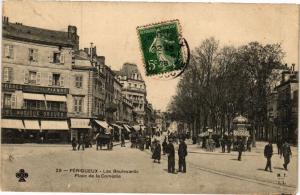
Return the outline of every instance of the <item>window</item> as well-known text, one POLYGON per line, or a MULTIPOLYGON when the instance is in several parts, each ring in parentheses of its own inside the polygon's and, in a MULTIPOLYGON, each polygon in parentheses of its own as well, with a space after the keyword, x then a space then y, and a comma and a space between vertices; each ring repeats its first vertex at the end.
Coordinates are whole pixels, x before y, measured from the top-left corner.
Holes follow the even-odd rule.
POLYGON ((57 111, 66 111, 66 103, 64 102, 60 102, 48 101, 47 104, 47 108, 48 110, 57 111))
POLYGON ((30 100, 24 100, 24 105, 25 109, 34 110, 44 110, 45 108, 45 103, 44 101, 30 100))
POLYGON ((73 100, 74 102, 74 112, 78 112, 76 113, 81 112, 83 111, 83 97, 78 96, 74 96, 73 100))
POLYGON ((14 50, 12 45, 5 45, 4 48, 4 57, 6 58, 13 59, 14 57, 14 50))
POLYGON ((13 73, 13 69, 10 67, 4 67, 3 70, 3 82, 11 82, 12 80, 13 73))
POLYGON ((75 78, 75 86, 78 88, 82 88, 82 83, 83 79, 82 75, 76 75, 75 78))
POLYGON ((29 78, 28 82, 31 84, 36 84, 37 74, 37 73, 33 71, 29 71, 29 78))
POLYGON ((54 52, 52 57, 50 58, 50 62, 54 63, 58 63, 63 64, 64 62, 64 55, 60 52, 54 52))
POLYGON ((39 85, 41 81, 41 72, 31 71, 27 71, 26 69, 24 77, 24 83, 27 84, 32 84, 36 85, 35 84, 39 85))
POLYGON ((55 73, 51 73, 53 74, 49 74, 49 85, 55 86, 59 86, 63 87, 64 85, 64 76, 61 74, 55 73))
POLYGON ((36 62, 38 61, 38 51, 39 50, 30 48, 29 51, 29 61, 36 62))
POLYGON ((11 94, 4 94, 4 102, 3 107, 6 108, 11 108, 11 94))

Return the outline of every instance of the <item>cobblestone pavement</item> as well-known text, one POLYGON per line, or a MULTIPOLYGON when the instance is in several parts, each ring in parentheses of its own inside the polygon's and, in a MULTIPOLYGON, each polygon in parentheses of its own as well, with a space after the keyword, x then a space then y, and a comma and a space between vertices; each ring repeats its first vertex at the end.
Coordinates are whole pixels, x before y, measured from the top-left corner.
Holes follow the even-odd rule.
MULTIPOLYGON (((297 181, 297 171, 296 160, 297 156, 293 156, 288 173, 281 169, 282 160, 275 154, 273 158, 273 173, 263 171, 265 164, 265 160, 261 151, 264 143, 258 143, 258 147, 250 153, 245 153, 241 162, 236 160, 237 156, 235 152, 228 154, 220 153, 218 148, 215 152, 207 152, 201 149, 196 145, 192 145, 188 144, 189 153, 187 159, 187 173, 171 174, 167 173, 167 161, 165 156, 163 156, 160 164, 152 162, 150 151, 143 151, 126 147, 115 146, 112 151, 103 150, 96 152, 95 147, 87 149, 84 151, 72 151, 70 145, 44 145, 34 144, 12 145, 2 145, 1 151, 2 163, 2 190, 7 191, 32 191, 101 192, 126 192, 179 193, 272 193, 278 192, 295 193, 297 181), (28 177, 25 182, 18 182, 16 175, 19 169, 23 169, 28 173, 28 177), (287 173, 286 185, 281 185, 277 184, 277 173, 287 173), (80 173, 81 169, 92 172, 96 169, 99 173, 80 173), (122 171, 122 173, 113 173, 114 170, 122 171), (94 177, 88 177, 89 174, 94 175, 94 177), (100 178, 95 178, 97 174, 100 178)), ((296 148, 292 148, 295 155, 296 153, 296 148)))

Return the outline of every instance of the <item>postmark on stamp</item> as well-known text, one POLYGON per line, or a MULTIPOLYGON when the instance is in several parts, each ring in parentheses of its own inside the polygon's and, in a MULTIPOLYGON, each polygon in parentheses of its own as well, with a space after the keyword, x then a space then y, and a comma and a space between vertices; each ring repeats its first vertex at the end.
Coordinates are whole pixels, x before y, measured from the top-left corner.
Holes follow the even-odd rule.
POLYGON ((178 20, 171 20, 169 21, 142 26, 137 27, 137 31, 139 38, 142 55, 146 71, 147 76, 171 77, 175 77, 179 75, 184 69, 188 63, 189 57, 189 51, 187 43, 183 37, 182 39, 181 28, 178 20))

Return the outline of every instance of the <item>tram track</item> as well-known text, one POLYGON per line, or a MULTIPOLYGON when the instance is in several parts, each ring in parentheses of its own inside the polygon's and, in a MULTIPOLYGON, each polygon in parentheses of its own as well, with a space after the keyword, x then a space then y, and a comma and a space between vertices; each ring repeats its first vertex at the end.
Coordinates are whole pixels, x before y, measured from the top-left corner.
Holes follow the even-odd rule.
MULTIPOLYGON (((282 191, 287 192, 296 192, 297 188, 297 186, 293 185, 282 184, 278 184, 278 183, 274 181, 266 180, 259 178, 253 178, 230 173, 222 171, 215 169, 210 168, 201 166, 191 162, 187 161, 186 162, 186 163, 188 167, 203 171, 208 173, 217 175, 233 179, 249 182, 269 187, 275 188, 282 192, 282 191)), ((160 157, 165 160, 167 160, 167 157, 165 156, 160 157)), ((144 150, 146 153, 151 154, 151 152, 146 150, 144 150)))

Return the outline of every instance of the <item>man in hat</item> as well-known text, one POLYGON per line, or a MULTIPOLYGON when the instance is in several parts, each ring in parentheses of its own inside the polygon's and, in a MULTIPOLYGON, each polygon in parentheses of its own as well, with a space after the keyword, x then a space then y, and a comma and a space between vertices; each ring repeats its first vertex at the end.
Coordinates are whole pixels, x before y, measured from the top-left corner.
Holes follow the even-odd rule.
POLYGON ((82 150, 84 150, 85 146, 84 140, 85 142, 84 138, 84 134, 81 134, 78 142, 78 146, 77 150, 79 151, 80 150, 80 146, 82 146, 82 150))
POLYGON ((288 144, 286 140, 282 146, 281 151, 282 149, 281 154, 280 158, 283 154, 284 159, 284 163, 283 166, 285 170, 288 170, 287 167, 290 162, 290 158, 292 155, 291 149, 289 144, 288 144))
POLYGON ((266 172, 269 168, 270 173, 271 171, 272 173, 271 160, 273 153, 273 148, 272 143, 270 140, 269 142, 265 147, 264 151, 264 155, 267 159, 267 163, 265 169, 266 172))
POLYGON ((173 138, 169 138, 169 144, 167 146, 168 163, 168 172, 171 173, 175 173, 175 150, 174 146, 172 142, 173 142, 173 138))
POLYGON ((185 173, 186 171, 186 163, 185 158, 187 155, 187 147, 186 143, 185 143, 183 138, 180 138, 180 142, 178 152, 179 160, 178 162, 179 166, 178 171, 181 172, 185 173))
POLYGON ((239 137, 238 142, 237 148, 238 152, 238 160, 241 161, 242 152, 244 151, 244 143, 241 137, 240 139, 239 137))

